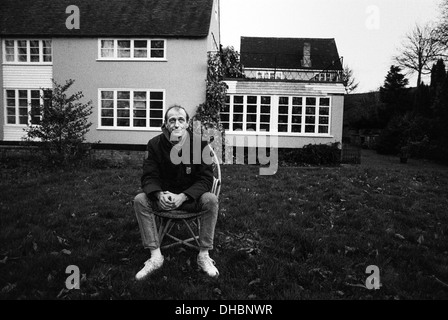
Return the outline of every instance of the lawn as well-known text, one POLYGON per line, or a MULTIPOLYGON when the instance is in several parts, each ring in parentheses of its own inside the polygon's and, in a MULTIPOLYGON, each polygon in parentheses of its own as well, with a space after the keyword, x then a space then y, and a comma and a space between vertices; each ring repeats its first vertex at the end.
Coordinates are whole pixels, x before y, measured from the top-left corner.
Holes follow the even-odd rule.
POLYGON ((173 299, 234 300, 360 299, 448 299, 448 168, 415 161, 405 164, 369 161, 367 163, 337 167, 281 167, 274 176, 260 176, 258 166, 222 165, 223 184, 220 199, 220 215, 216 229, 215 249, 211 253, 220 271, 218 280, 209 279, 197 269, 195 251, 178 247, 165 250, 165 265, 145 282, 137 283, 133 277, 149 256, 142 247, 136 219, 132 207, 132 199, 139 191, 140 167, 113 168, 85 166, 74 169, 50 169, 27 162, 5 161, 1 162, 0 201, 0 299, 173 299), (65 283, 69 264, 79 266, 81 281, 79 290, 66 290, 65 283), (378 266, 381 286, 378 290, 366 289, 366 268, 371 265, 378 266))

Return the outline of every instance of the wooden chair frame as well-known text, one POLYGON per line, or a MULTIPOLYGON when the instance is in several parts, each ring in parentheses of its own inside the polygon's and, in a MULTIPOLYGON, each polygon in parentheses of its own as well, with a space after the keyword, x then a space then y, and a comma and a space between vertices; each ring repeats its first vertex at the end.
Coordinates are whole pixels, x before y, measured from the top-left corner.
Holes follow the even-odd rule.
MULTIPOLYGON (((201 227, 200 220, 201 212, 193 212, 193 213, 181 210, 173 210, 171 211, 159 211, 155 212, 157 225, 158 225, 158 231, 159 241, 161 245, 161 249, 164 249, 179 245, 183 245, 200 251, 199 236, 201 227), (173 227, 178 226, 179 230, 181 225, 185 225, 188 231, 190 237, 186 239, 181 239, 173 234, 172 231, 173 227), (163 245, 163 240, 167 237, 175 242, 163 245)), ((219 161, 217 156, 213 149, 209 146, 213 162, 213 174, 214 174, 211 192, 219 198, 221 187, 221 173, 219 161)))

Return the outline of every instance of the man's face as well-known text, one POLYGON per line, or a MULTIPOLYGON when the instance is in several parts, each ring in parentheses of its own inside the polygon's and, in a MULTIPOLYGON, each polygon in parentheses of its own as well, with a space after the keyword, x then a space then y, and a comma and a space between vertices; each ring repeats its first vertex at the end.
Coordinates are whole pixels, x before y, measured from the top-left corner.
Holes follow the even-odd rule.
POLYGON ((188 124, 186 120, 186 114, 184 110, 179 108, 173 108, 168 112, 167 117, 167 121, 166 126, 170 134, 170 141, 179 141, 185 135, 188 124))

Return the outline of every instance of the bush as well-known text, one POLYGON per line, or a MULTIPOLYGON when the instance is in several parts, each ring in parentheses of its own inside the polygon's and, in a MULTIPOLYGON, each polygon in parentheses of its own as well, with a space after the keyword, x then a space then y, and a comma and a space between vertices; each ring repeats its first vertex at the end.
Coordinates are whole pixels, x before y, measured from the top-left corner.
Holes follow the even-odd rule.
POLYGON ((427 151, 425 155, 425 158, 444 164, 448 165, 448 140, 442 139, 444 138, 440 138, 437 140, 431 141, 427 147, 427 151))
POLYGON ((70 79, 66 81, 66 85, 61 85, 53 81, 55 87, 51 90, 44 90, 44 104, 34 109, 30 112, 30 116, 36 120, 36 114, 41 115, 41 119, 36 123, 29 125, 26 130, 28 142, 38 142, 36 145, 41 148, 44 154, 51 163, 56 164, 66 164, 75 159, 82 158, 86 152, 84 144, 85 135, 88 131, 92 123, 88 122, 88 118, 92 112, 92 101, 85 104, 78 101, 84 96, 81 91, 68 96, 66 92, 72 85, 75 81, 70 79))
POLYGON ((402 145, 403 135, 404 130, 405 132, 405 126, 403 122, 402 116, 396 116, 390 120, 386 128, 382 130, 377 140, 376 146, 376 150, 378 154, 388 154, 395 155, 399 152, 402 145))
POLYGON ((302 148, 294 149, 279 149, 279 161, 281 165, 290 166, 315 165, 336 165, 340 164, 341 158, 341 149, 339 148, 340 144, 336 142, 331 144, 311 144, 307 145, 302 148))

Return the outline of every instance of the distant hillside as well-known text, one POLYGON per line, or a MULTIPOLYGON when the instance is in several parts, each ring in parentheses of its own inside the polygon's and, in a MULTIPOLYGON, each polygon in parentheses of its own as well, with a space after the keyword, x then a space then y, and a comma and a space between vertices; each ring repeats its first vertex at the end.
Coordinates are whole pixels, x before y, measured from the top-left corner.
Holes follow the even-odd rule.
POLYGON ((357 129, 362 128, 370 128, 378 126, 378 111, 382 104, 380 100, 380 94, 378 90, 373 92, 354 94, 345 95, 344 104, 344 127, 348 127, 357 129))
MULTIPOLYGON (((371 91, 373 92, 345 95, 344 104, 344 127, 354 129, 373 129, 384 128, 389 120, 387 105, 381 102, 380 97, 380 91, 371 91)), ((401 104, 411 107, 417 90, 415 87, 405 89, 404 99, 401 104)))

